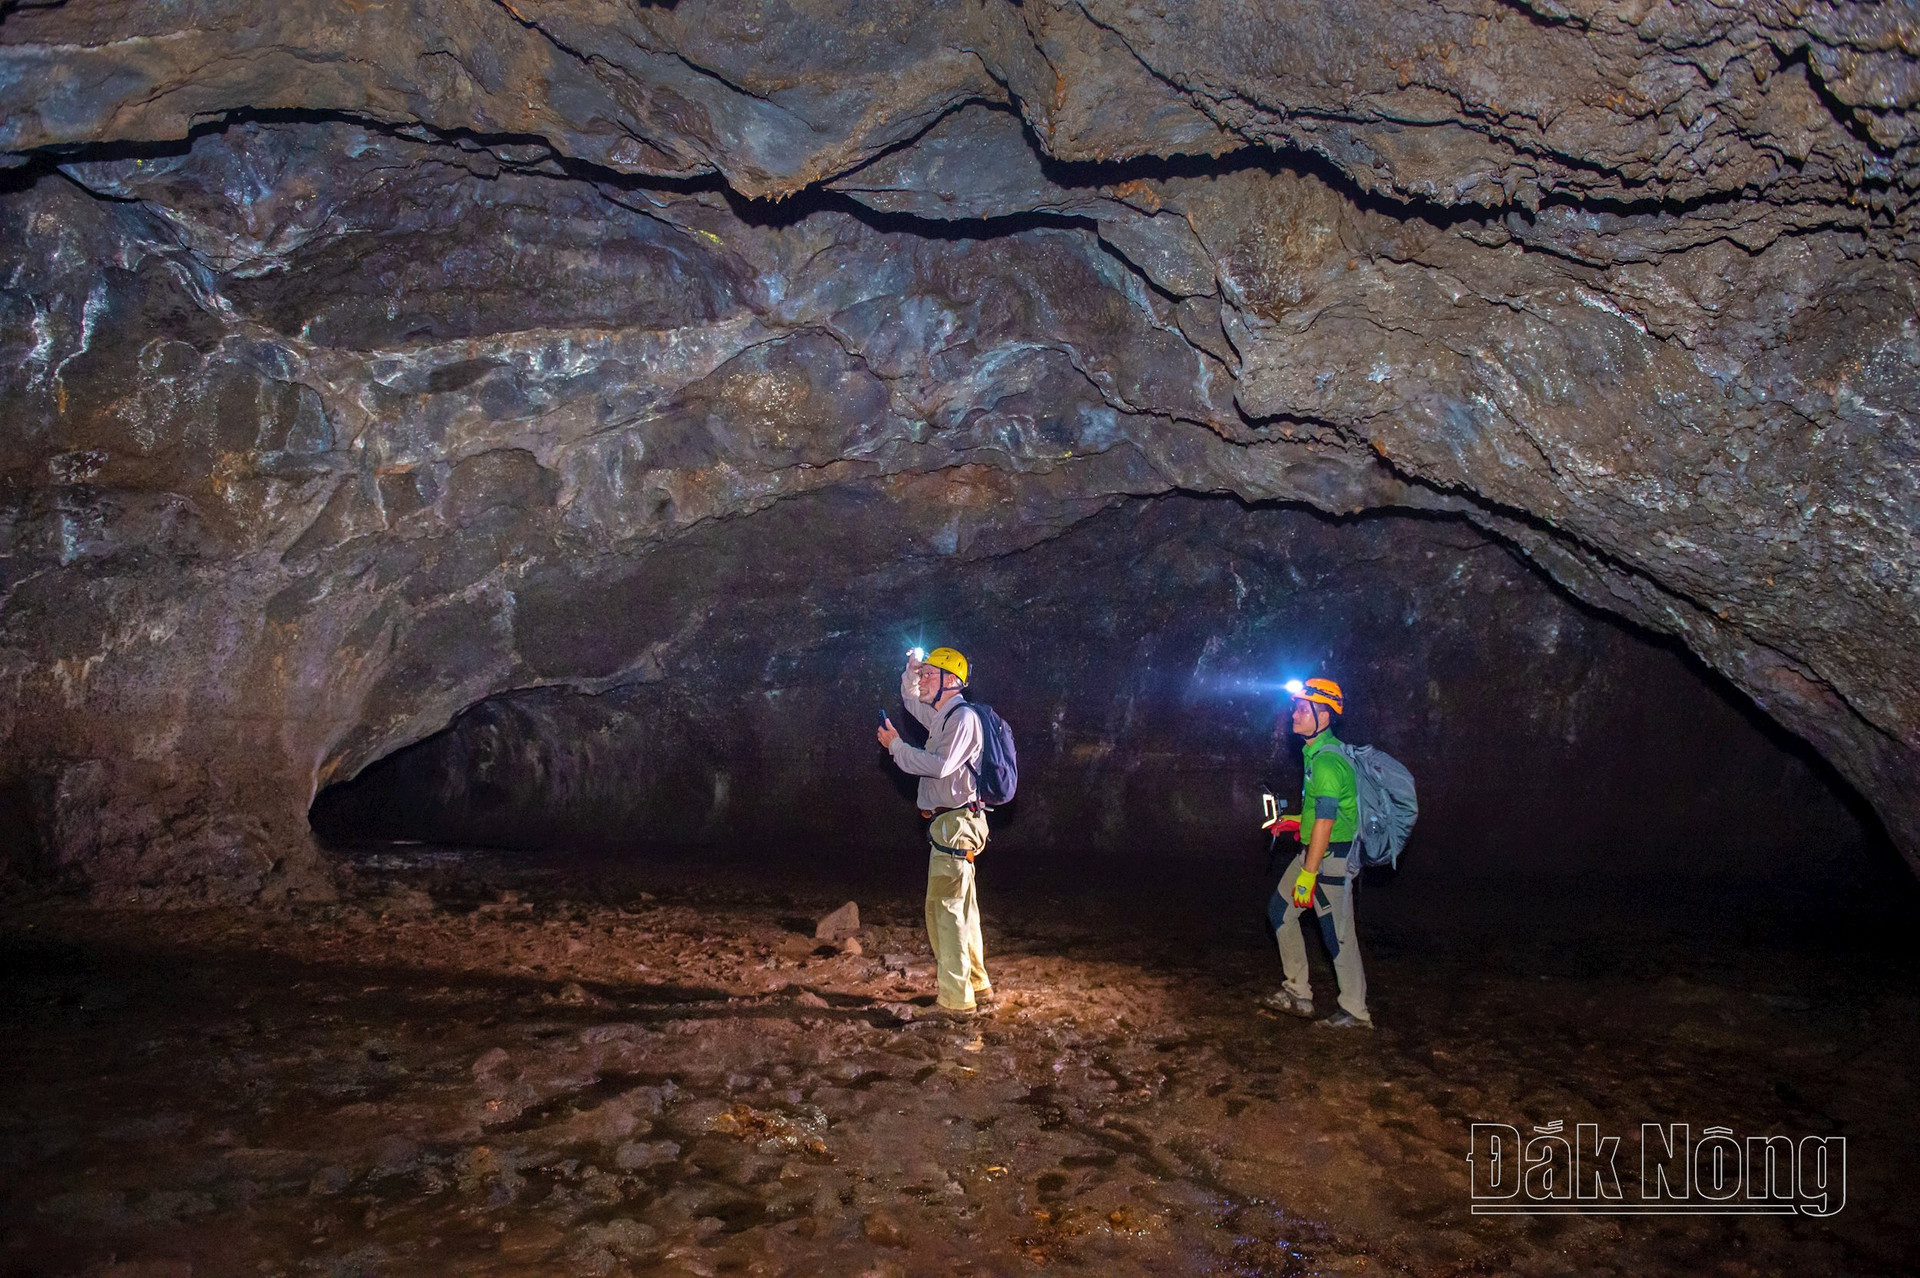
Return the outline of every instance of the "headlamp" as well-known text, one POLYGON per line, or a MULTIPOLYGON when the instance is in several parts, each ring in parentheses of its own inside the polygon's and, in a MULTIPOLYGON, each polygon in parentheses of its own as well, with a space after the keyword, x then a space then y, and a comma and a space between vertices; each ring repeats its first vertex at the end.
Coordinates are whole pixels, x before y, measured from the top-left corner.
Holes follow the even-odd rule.
POLYGON ((908 649, 906 654, 909 660, 913 662, 923 662, 925 658, 925 650, 920 647, 916 646, 908 649))
POLYGON ((1284 682, 1282 687, 1290 696, 1297 697, 1301 696, 1305 690, 1304 685, 1299 679, 1292 679, 1284 682))

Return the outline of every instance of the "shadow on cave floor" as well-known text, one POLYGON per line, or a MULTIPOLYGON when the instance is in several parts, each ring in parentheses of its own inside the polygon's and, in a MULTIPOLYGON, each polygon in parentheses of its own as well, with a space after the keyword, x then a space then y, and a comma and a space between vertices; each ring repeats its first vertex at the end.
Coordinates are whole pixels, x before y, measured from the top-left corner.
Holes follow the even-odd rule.
MULTIPOLYGON (((1260 862, 982 861, 982 894, 999 1008, 966 1025, 932 1020, 917 861, 842 863, 658 855, 643 863, 390 845, 352 850, 354 889, 344 901, 291 914, 92 915, 45 907, 0 918, 0 1019, 12 1041, 0 1074, 0 1274, 488 1274, 943 1273, 1897 1274, 1920 1265, 1907 1188, 1920 1170, 1912 1063, 1920 1049, 1920 945, 1914 891, 1859 875, 1807 909, 1795 880, 1684 874, 1448 880, 1414 874, 1363 889, 1359 916, 1380 1032, 1356 1038, 1254 1010, 1278 969, 1259 922, 1267 885, 1260 862), (1831 1137, 1827 1194, 1836 1216, 1475 1216, 1466 1157, 1473 1122, 1536 1128, 1557 1120, 1622 1138, 1615 1164, 1627 1201, 1639 1200, 1642 1122, 1728 1127, 1737 1136, 1831 1137), (814 941, 811 920, 850 897, 862 906, 861 953, 814 941)), ((1321 1012, 1331 1011, 1331 974, 1315 949, 1321 1012)))

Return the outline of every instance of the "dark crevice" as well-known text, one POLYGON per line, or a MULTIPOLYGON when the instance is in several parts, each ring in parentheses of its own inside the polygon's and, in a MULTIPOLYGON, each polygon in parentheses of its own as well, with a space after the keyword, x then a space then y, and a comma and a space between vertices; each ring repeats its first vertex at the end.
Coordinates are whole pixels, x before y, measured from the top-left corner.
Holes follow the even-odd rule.
MULTIPOLYGON (((1713 192, 1684 198, 1652 193, 1640 196, 1589 195, 1559 190, 1544 192, 1536 210, 1514 203, 1502 205, 1448 204, 1412 193, 1391 195, 1361 186, 1349 172, 1319 150, 1300 147, 1280 149, 1256 145, 1217 158, 1201 155, 1145 156, 1113 161, 1063 161, 1051 157, 1028 125, 1027 138, 1049 180, 1069 190, 1116 186, 1134 180, 1205 179, 1254 170, 1270 176, 1311 177, 1333 190, 1358 211, 1400 222, 1422 222, 1442 232, 1473 224, 1501 229, 1509 218, 1523 218, 1530 224, 1548 209, 1568 209, 1630 218, 1643 216, 1679 219, 1720 207, 1754 202, 1758 197, 1737 192, 1713 192)), ((1526 243, 1529 250, 1544 247, 1526 243)))
MULTIPOLYGON (((1145 288, 1169 304, 1177 306, 1188 298, 1184 295, 1174 293, 1152 278, 1143 268, 1105 238, 1098 234, 1097 222, 1094 227, 1097 250, 1123 268, 1145 288)), ((1156 319, 1153 324, 1161 331, 1170 331, 1202 356, 1217 361, 1217 357, 1195 345, 1180 332, 1177 326, 1170 323, 1162 324, 1156 319)))
MULTIPOLYGON (((1517 217, 1533 223, 1544 211, 1565 209, 1614 216, 1623 219, 1639 217, 1658 217, 1678 219, 1719 209, 1759 204, 1779 206, 1762 196, 1749 192, 1720 192, 1687 198, 1676 198, 1654 195, 1639 197, 1611 196, 1581 196, 1559 191, 1542 198, 1537 210, 1509 209, 1501 215, 1501 219, 1517 217)), ((1791 202, 1830 205, 1828 201, 1812 200, 1791 202)))
POLYGON ((941 219, 874 209, 848 194, 815 185, 781 201, 757 200, 730 190, 724 195, 737 218, 754 227, 789 227, 819 213, 838 213, 862 223, 877 231, 937 242, 989 241, 1040 229, 1096 231, 1096 221, 1083 215, 1042 212, 1015 213, 1002 216, 941 219))
MULTIPOLYGON (((25 154, 26 163, 0 173, 0 194, 26 189, 67 164, 177 158, 186 155, 199 139, 250 124, 351 125, 407 142, 444 145, 465 151, 489 151, 495 147, 540 147, 547 155, 533 163, 498 160, 505 171, 575 180, 624 194, 649 192, 721 196, 743 224, 766 228, 788 227, 822 212, 845 214, 880 231, 939 241, 990 240, 1037 229, 1095 230, 1094 220, 1086 216, 1032 212, 988 218, 933 219, 873 209, 847 194, 815 185, 785 199, 761 199, 739 193, 717 172, 687 177, 628 173, 559 152, 545 136, 432 127, 416 122, 398 124, 348 112, 295 109, 245 109, 197 125, 183 138, 161 142, 143 141, 90 143, 46 148, 25 154), (544 171, 547 164, 558 170, 558 175, 544 171)), ((97 198, 132 204, 143 201, 110 196, 79 185, 97 198)))
POLYGON ((15 13, 57 9, 65 6, 68 0, 0 0, 0 25, 15 13))
POLYGON ((731 92, 758 102, 773 105, 768 97, 756 92, 708 67, 699 64, 685 54, 675 50, 673 56, 692 72, 703 78, 712 80, 731 92))
MULTIPOLYGON (((950 115, 974 105, 1013 114, 1046 179, 1063 189, 1091 194, 1132 181, 1199 180, 1249 171, 1314 178, 1361 212, 1401 222, 1420 222, 1442 231, 1470 225, 1502 229, 1510 217, 1536 221, 1538 214, 1518 206, 1447 204, 1414 195, 1388 195, 1361 186, 1345 169, 1315 149, 1250 147, 1215 158, 1203 155, 1141 156, 1112 161, 1063 161, 1050 156, 1028 122, 1006 105, 972 99, 955 105, 909 139, 889 146, 850 169, 782 199, 751 197, 736 190, 719 170, 687 175, 631 173, 567 154, 546 136, 394 122, 353 112, 291 108, 234 110, 195 125, 183 138, 160 141, 116 141, 58 145, 18 154, 24 162, 0 173, 0 194, 26 189, 64 164, 171 158, 186 155, 198 139, 249 124, 351 125, 400 140, 472 151, 534 147, 545 153, 533 162, 493 156, 505 171, 582 181, 623 193, 652 191, 682 195, 719 194, 742 221, 760 227, 788 227, 819 211, 841 212, 887 233, 909 233, 936 240, 984 240, 1043 227, 1095 229, 1095 220, 1087 215, 1034 211, 987 218, 932 218, 912 213, 879 211, 827 185, 912 146, 950 115)), ((1737 195, 1720 191, 1689 198, 1578 195, 1561 191, 1544 195, 1538 209, 1569 209, 1615 216, 1680 218, 1737 203, 1737 195)), ((1521 241, 1528 250, 1553 252, 1552 246, 1521 241)))
MULTIPOLYGON (((26 163, 0 174, 0 193, 25 189, 64 164, 176 158, 187 154, 199 139, 249 124, 351 125, 404 141, 489 151, 496 147, 539 147, 546 155, 534 163, 499 160, 505 170, 539 175, 549 165, 561 176, 623 192, 654 191, 678 194, 721 194, 744 223, 765 227, 790 226, 819 211, 843 212, 883 231, 912 233, 933 240, 984 240, 1040 227, 1094 228, 1095 220, 1084 215, 1031 212, 992 218, 941 219, 872 209, 852 196, 817 184, 784 199, 760 199, 737 192, 718 171, 691 176, 628 173, 563 153, 545 136, 390 122, 350 111, 246 108, 197 124, 182 138, 164 141, 115 141, 55 146, 25 153, 26 163)), ((1417 199, 1396 200, 1364 189, 1327 157, 1306 149, 1279 153, 1251 148, 1216 159, 1203 156, 1145 157, 1109 162, 1061 161, 1048 156, 1030 126, 1021 120, 1025 135, 1047 178, 1065 189, 1095 190, 1137 180, 1199 179, 1251 170, 1313 177, 1334 189, 1358 209, 1402 221, 1418 220, 1443 230, 1469 223, 1498 223, 1501 211, 1417 199)), ((1723 196, 1694 202, 1618 202, 1608 212, 1680 214, 1726 200, 1723 196)), ((881 156, 911 147, 927 130, 848 171, 855 174, 881 156)), ((1569 201, 1572 206, 1602 208, 1605 202, 1569 201)))
POLYGON ((1064 161, 1048 156, 1029 126, 1028 137, 1048 178, 1068 189, 1118 186, 1126 182, 1210 178, 1251 171, 1278 176, 1310 177, 1330 188, 1362 213, 1373 213, 1399 221, 1421 221, 1445 231, 1461 224, 1497 219, 1501 211, 1477 205, 1450 205, 1413 194, 1395 198, 1364 188, 1345 170, 1319 151, 1297 147, 1278 149, 1256 144, 1217 158, 1201 155, 1145 156, 1113 161, 1064 161))
MULTIPOLYGON (((1031 124, 1020 112, 1005 104, 970 98, 945 112, 911 137, 885 148, 845 172, 823 181, 832 183, 857 174, 882 159, 910 149, 947 118, 970 107, 983 107, 1018 120, 1025 140, 1045 179, 1063 190, 1126 203, 1102 190, 1138 181, 1203 180, 1246 172, 1311 177, 1327 185, 1363 212, 1373 212, 1399 220, 1420 220, 1444 230, 1460 224, 1497 219, 1499 213, 1476 206, 1451 206, 1413 196, 1398 201, 1364 189, 1322 153, 1294 147, 1281 152, 1254 144, 1217 157, 1203 154, 1144 155, 1109 161, 1062 160, 1051 155, 1031 124)), ((956 218, 951 221, 1024 229, 1016 220, 1023 217, 1053 219, 1049 224, 1094 227, 1097 221, 1088 215, 1035 212, 998 218, 956 218)), ((868 215, 894 219, 896 228, 931 228, 919 233, 936 235, 947 219, 868 210, 868 215)), ((823 188, 815 187, 782 203, 789 204, 823 188)), ((986 238, 972 233, 963 238, 986 238)), ((751 201, 755 208, 767 202, 751 201)))
POLYGON ((0 197, 28 190, 50 175, 57 173, 62 159, 44 152, 0 157, 19 161, 11 167, 0 169, 0 197))
POLYGON ((1811 43, 1803 43, 1782 59, 1777 74, 1796 67, 1802 70, 1806 82, 1817 99, 1837 124, 1872 154, 1890 158, 1893 152, 1875 140, 1869 128, 1854 109, 1841 100, 1825 82, 1811 59, 1811 43))
MULTIPOLYGON (((590 65, 599 60, 595 55, 576 48, 561 40, 538 21, 524 16, 507 0, 494 0, 495 4, 522 28, 535 33, 544 39, 556 49, 584 65, 590 65)), ((648 7, 647 0, 641 0, 640 7, 648 7)))
POLYGON ((1575 14, 1563 10, 1560 14, 1543 13, 1527 0, 1498 0, 1499 4, 1508 11, 1526 20, 1530 25, 1543 30, 1568 29, 1590 31, 1590 25, 1575 14))
POLYGON ((628 190, 643 189, 684 194, 716 193, 729 190, 724 177, 716 172, 691 175, 633 174, 565 154, 543 135, 433 126, 417 121, 398 123, 354 112, 297 108, 245 108, 223 113, 193 126, 182 138, 159 141, 113 141, 56 145, 21 153, 27 162, 13 170, 0 172, 0 192, 22 189, 65 164, 177 158, 187 155, 199 139, 251 124, 348 125, 403 141, 432 146, 437 144, 468 152, 489 151, 496 147, 537 147, 546 153, 538 162, 519 162, 495 157, 505 171, 551 175, 542 166, 551 165, 561 177, 628 190))

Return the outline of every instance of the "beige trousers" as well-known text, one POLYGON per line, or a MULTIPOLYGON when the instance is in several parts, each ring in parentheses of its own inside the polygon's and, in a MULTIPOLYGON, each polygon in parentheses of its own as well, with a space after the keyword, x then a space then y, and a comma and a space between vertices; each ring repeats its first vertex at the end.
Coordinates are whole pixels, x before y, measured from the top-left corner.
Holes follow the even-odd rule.
MULTIPOLYGON (((939 1005, 950 1009, 965 1010, 975 1007, 975 994, 988 992, 992 986, 984 965, 984 950, 973 863, 935 847, 930 849, 925 909, 928 937, 935 956, 939 1005)), ((961 811, 943 813, 933 821, 928 835, 934 844, 977 853, 985 847, 988 826, 983 815, 961 811)))
MULTIPOLYGON (((1355 930, 1352 894, 1346 880, 1348 863, 1345 857, 1328 857, 1322 862, 1314 894, 1313 910, 1334 966, 1338 990, 1338 1006, 1360 1020, 1368 1020, 1366 981, 1355 930)), ((1300 917, 1303 911, 1290 902, 1294 881, 1304 867, 1305 851, 1295 855, 1281 878, 1268 908, 1285 976, 1285 990, 1299 998, 1311 999, 1308 962, 1300 917)))

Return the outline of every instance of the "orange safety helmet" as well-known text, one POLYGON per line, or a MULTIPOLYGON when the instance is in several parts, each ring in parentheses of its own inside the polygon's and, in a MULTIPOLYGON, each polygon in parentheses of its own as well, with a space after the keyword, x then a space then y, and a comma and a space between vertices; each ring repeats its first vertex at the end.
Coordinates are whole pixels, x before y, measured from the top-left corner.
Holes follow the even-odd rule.
POLYGON ((1344 697, 1339 685, 1330 679, 1316 677, 1305 681, 1290 680, 1284 686, 1292 698, 1326 705, 1336 714, 1344 715, 1344 697))

